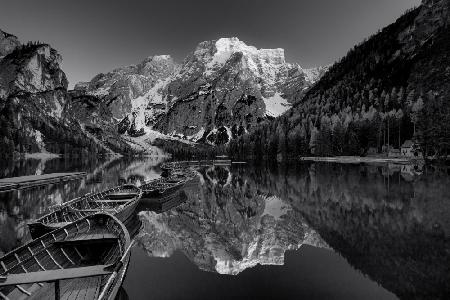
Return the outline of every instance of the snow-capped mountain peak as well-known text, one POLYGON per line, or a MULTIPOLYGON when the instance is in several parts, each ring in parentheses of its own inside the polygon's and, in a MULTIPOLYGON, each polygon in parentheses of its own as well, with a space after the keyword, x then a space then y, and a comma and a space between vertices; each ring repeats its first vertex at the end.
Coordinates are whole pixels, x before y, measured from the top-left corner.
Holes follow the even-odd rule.
POLYGON ((241 53, 246 66, 253 74, 259 77, 267 77, 274 80, 276 76, 277 69, 285 65, 286 63, 284 53, 284 49, 279 48, 275 49, 259 49, 253 46, 250 46, 236 37, 230 38, 221 38, 215 41, 200 43, 193 55, 204 64, 204 76, 210 76, 225 66, 225 65, 235 53, 241 53))
POLYGON ((114 117, 121 121, 120 132, 127 132, 131 134, 152 128, 166 134, 177 136, 194 141, 200 140, 215 144, 229 142, 233 136, 238 136, 266 118, 279 116, 292 106, 289 98, 293 91, 305 91, 318 79, 319 70, 303 70, 299 65, 286 62, 283 48, 259 49, 244 42, 235 37, 200 42, 195 50, 179 65, 168 55, 150 56, 138 64, 116 69, 106 74, 99 74, 89 83, 77 84, 76 89, 85 90, 88 94, 99 97, 109 106, 114 117))
POLYGON ((276 65, 285 64, 284 50, 280 48, 276 49, 258 49, 253 46, 249 46, 235 37, 231 38, 221 38, 215 42, 215 53, 206 64, 206 70, 205 72, 209 74, 221 67, 230 59, 232 55, 239 52, 248 59, 249 66, 255 73, 259 73, 258 66, 262 64, 276 65))

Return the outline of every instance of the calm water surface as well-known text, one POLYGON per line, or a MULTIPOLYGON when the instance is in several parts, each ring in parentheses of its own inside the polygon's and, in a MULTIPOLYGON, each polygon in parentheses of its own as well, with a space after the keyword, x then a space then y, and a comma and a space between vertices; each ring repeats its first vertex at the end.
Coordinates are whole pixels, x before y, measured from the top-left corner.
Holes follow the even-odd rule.
MULTIPOLYGON (((287 167, 242 165, 204 167, 198 170, 198 178, 181 192, 178 206, 163 212, 153 211, 143 202, 136 213, 142 224, 135 237, 136 242, 122 295, 123 299, 227 299, 231 298, 266 299, 450 299, 450 177, 445 170, 415 168, 411 166, 381 165, 377 166, 318 163, 304 163, 287 167)), ((0 177, 70 171, 86 171, 89 175, 81 180, 7 193, 0 193, 0 251, 6 252, 29 240, 26 222, 42 214, 49 206, 66 201, 90 191, 99 191, 125 182, 138 183, 158 177, 160 160, 146 159, 120 159, 101 161, 74 161, 62 160, 17 162, 0 165, 0 177)))

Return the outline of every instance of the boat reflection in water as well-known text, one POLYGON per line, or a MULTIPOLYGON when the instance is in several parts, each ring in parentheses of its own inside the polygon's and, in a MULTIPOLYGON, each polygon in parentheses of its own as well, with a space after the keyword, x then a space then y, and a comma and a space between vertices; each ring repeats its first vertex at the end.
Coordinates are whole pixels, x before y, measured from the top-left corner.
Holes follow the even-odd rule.
POLYGON ((393 166, 344 165, 323 163, 304 163, 291 168, 242 166, 214 167, 199 169, 199 187, 185 190, 188 200, 178 207, 165 213, 141 212, 140 216, 143 221, 143 228, 137 238, 140 246, 152 257, 169 257, 180 251, 201 269, 222 274, 237 274, 256 265, 283 265, 286 251, 299 249, 303 244, 335 251, 344 257, 350 265, 402 299, 448 299, 450 291, 450 203, 447 198, 450 193, 450 177, 444 173, 431 169, 420 171, 415 167, 393 166))
POLYGON ((36 187, 20 190, 0 193, 0 254, 3 254, 23 244, 31 238, 26 224, 38 218, 48 211, 50 207, 61 204, 67 201, 84 195, 88 193, 97 193, 124 184, 139 184, 158 177, 161 172, 158 166, 162 163, 161 159, 143 159, 113 158, 103 161, 56 159, 47 161, 29 160, 9 162, 0 161, 0 177, 8 177, 58 172, 83 171, 89 173, 86 177, 79 180, 53 184, 46 186, 36 187))

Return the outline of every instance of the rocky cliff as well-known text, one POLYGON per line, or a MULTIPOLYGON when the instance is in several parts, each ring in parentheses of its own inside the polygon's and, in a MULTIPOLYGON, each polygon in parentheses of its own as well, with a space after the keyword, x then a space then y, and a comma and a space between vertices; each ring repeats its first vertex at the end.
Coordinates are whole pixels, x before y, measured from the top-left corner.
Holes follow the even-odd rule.
POLYGON ((126 126, 126 130, 131 129, 131 123, 137 131, 144 127, 153 125, 157 117, 166 111, 166 103, 167 85, 176 71, 178 66, 169 55, 151 56, 138 64, 116 69, 105 74, 100 74, 94 77, 90 82, 80 83, 75 86, 75 90, 84 92, 88 95, 95 96, 101 100, 110 110, 114 118, 120 121, 127 119, 130 125, 126 126))
POLYGON ((420 10, 418 14, 410 26, 409 26, 398 35, 398 39, 403 45, 403 51, 410 54, 422 46, 429 41, 434 40, 441 31, 441 29, 447 27, 450 23, 450 3, 445 0, 423 0, 420 10))
POLYGON ((247 45, 236 38, 223 38, 216 41, 211 41, 200 43, 194 52, 186 58, 180 71, 173 82, 168 85, 168 97, 169 109, 155 127, 166 134, 178 134, 194 141, 202 141, 213 144, 224 144, 235 138, 266 119, 279 116, 291 107, 291 100, 289 96, 295 91, 304 92, 316 81, 320 73, 310 70, 304 70, 298 65, 285 62, 284 49, 259 49, 247 45))
POLYGON ((47 44, 31 44, 18 46, 0 61, 0 98, 5 99, 11 97, 22 96, 25 94, 39 95, 39 105, 43 112, 58 119, 60 118, 65 101, 63 92, 67 90, 68 82, 64 73, 60 68, 61 56, 47 44))
POLYGON ((203 42, 179 65, 170 56, 164 55, 149 57, 138 64, 116 69, 108 73, 95 76, 91 81, 77 84, 74 91, 67 91, 68 81, 60 67, 61 57, 50 45, 30 42, 22 46, 15 36, 0 31, 0 86, 2 138, 2 148, 8 153, 50 152, 60 154, 83 152, 88 153, 128 153, 143 152, 149 154, 162 153, 150 145, 155 138, 165 134, 165 138, 172 138, 215 145, 225 144, 269 118, 277 117, 290 108, 296 97, 309 89, 317 79, 322 76, 326 68, 303 70, 299 65, 285 62, 284 49, 258 49, 235 38, 223 38, 216 41, 203 42))
MULTIPOLYGON (((30 42, 22 46, 14 36, 0 32, 0 60, 0 155, 5 156, 35 153, 42 153, 74 155, 122 152, 127 150, 127 145, 118 138, 114 152, 108 147, 104 147, 104 142, 96 138, 85 129, 85 125, 96 122, 95 114, 101 113, 102 120, 109 115, 100 110, 91 111, 85 106, 76 106, 75 99, 67 90, 68 83, 65 73, 60 69, 61 57, 57 51, 47 44, 30 42), (89 113, 83 123, 79 116, 89 113)), ((107 120, 102 126, 113 126, 111 120, 107 120)), ((113 136, 117 132, 115 128, 110 131, 113 136)))
POLYGON ((10 53, 16 48, 20 45, 20 43, 17 37, 11 34, 4 32, 0 29, 0 59, 10 53))
POLYGON ((97 75, 90 82, 77 84, 75 89, 100 98, 111 110, 115 118, 121 121, 120 132, 132 134, 141 130, 155 129, 165 134, 197 142, 201 141, 213 144, 224 144, 267 118, 277 117, 288 109, 292 105, 291 97, 307 90, 325 72, 326 68, 304 70, 298 65, 285 62, 284 49, 258 49, 235 38, 223 38, 216 41, 201 42, 192 53, 188 55, 181 65, 176 64, 170 56, 158 56, 150 57, 139 64, 114 70, 106 74, 97 75))

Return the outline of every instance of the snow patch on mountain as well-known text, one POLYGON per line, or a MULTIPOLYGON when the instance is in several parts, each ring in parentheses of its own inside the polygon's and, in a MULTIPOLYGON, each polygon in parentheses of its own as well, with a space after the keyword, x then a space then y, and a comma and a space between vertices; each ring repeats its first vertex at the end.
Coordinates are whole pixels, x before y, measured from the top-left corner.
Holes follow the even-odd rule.
POLYGON ((281 115, 288 110, 291 106, 291 105, 285 98, 284 99, 280 93, 275 93, 273 96, 265 98, 263 96, 264 103, 266 107, 266 115, 273 117, 277 117, 281 115))
POLYGON ((137 152, 143 154, 149 155, 155 157, 168 157, 169 155, 157 147, 152 145, 153 141, 157 138, 161 138, 164 136, 160 133, 146 128, 146 134, 142 136, 137 137, 123 136, 123 138, 132 149, 137 152))
POLYGON ((143 95, 133 99, 132 100, 131 105, 132 103, 132 109, 140 109, 145 108, 147 107, 149 103, 165 103, 163 91, 166 86, 170 83, 172 78, 171 79, 170 77, 165 79, 157 81, 152 88, 151 88, 143 95))
POLYGON ((205 128, 203 126, 198 132, 193 135, 186 137, 191 141, 196 142, 203 137, 203 136, 205 132, 205 128))
POLYGON ((166 101, 164 93, 168 85, 173 78, 169 77, 162 80, 158 80, 153 87, 148 90, 145 94, 133 99, 131 96, 132 113, 135 115, 134 122, 137 130, 147 127, 147 124, 149 120, 162 111, 165 111, 166 107, 166 101))

